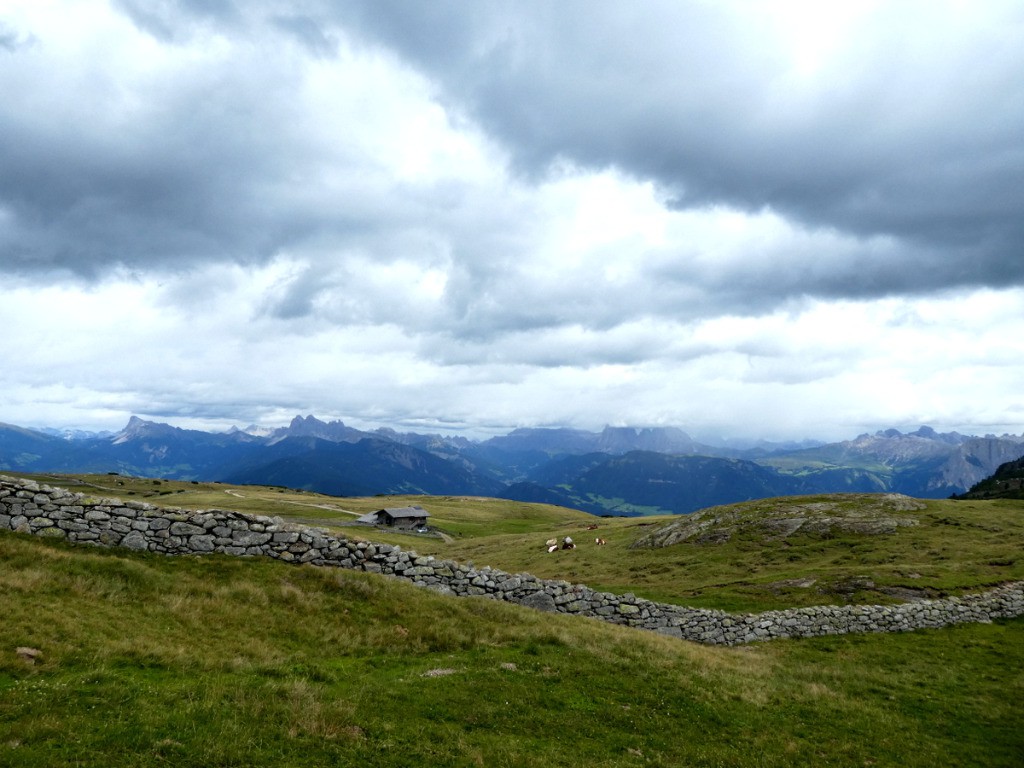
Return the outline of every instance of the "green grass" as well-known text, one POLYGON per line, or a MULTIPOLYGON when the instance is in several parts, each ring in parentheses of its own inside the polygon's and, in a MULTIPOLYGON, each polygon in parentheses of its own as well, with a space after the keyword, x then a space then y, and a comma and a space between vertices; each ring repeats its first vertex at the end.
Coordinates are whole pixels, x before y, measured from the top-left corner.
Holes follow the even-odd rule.
POLYGON ((256 766, 361 765, 384 766, 863 766, 1016 766, 1024 756, 1019 702, 1024 699, 1024 620, 906 634, 836 637, 729 648, 709 648, 588 620, 543 614, 489 600, 444 598, 396 580, 366 574, 219 556, 178 558, 81 548, 4 532, 0 538, 0 766, 256 766), (43 656, 33 665, 15 655, 17 646, 37 647, 43 656))
POLYGON ((53 475, 6 473, 100 497, 109 496, 189 509, 229 509, 328 526, 351 522, 356 516, 385 507, 398 507, 420 504, 426 507, 432 516, 432 524, 454 537, 476 537, 496 534, 544 532, 553 526, 593 521, 594 517, 586 513, 555 506, 481 497, 447 496, 385 495, 367 497, 335 497, 307 491, 261 486, 248 486, 141 478, 119 475, 53 475))
MULTIPOLYGON (((630 548, 636 539, 662 525, 683 519, 679 516, 637 518, 600 518, 561 507, 473 497, 380 496, 364 498, 341 498, 275 488, 151 480, 103 475, 78 477, 85 490, 194 509, 217 507, 265 514, 330 527, 346 536, 390 543, 426 554, 554 579, 563 579, 618 593, 630 592, 653 600, 734 611, 753 611, 822 604, 899 602, 887 590, 913 590, 926 597, 978 591, 1024 576, 1024 500, 927 500, 925 510, 885 513, 914 519, 918 523, 885 535, 836 534, 826 537, 799 534, 777 539, 745 532, 721 544, 684 543, 657 550, 630 548), (449 535, 445 539, 341 525, 374 508, 422 504, 431 514, 431 524, 449 535), (545 541, 570 535, 578 544, 578 549, 547 554, 545 541), (597 535, 607 539, 607 546, 594 546, 597 535)), ((753 518, 794 502, 790 497, 743 503, 732 507, 753 518)), ((828 501, 854 514, 869 495, 803 497, 803 502, 828 501)), ((68 485, 68 477, 41 480, 68 485)))
MULTIPOLYGON (((762 534, 742 533, 721 544, 686 542, 662 549, 633 549, 629 546, 640 536, 679 517, 580 521, 550 528, 546 533, 559 537, 570 534, 580 545, 575 551, 548 554, 543 546, 546 534, 490 536, 452 542, 426 541, 414 543, 417 551, 549 578, 561 578, 620 593, 628 591, 655 600, 736 611, 753 611, 820 604, 898 602, 885 590, 914 590, 925 596, 961 594, 1024 578, 1024 503, 1017 501, 963 501, 929 500, 924 510, 900 513, 918 522, 885 535, 836 534, 825 537, 798 534, 774 540, 762 534), (849 584, 871 582, 875 587, 850 591, 849 584), (594 546, 595 536, 606 538, 607 546, 594 546), (587 523, 600 525, 596 531, 586 531, 587 523)), ((747 503, 748 514, 791 500, 781 499, 747 503)))

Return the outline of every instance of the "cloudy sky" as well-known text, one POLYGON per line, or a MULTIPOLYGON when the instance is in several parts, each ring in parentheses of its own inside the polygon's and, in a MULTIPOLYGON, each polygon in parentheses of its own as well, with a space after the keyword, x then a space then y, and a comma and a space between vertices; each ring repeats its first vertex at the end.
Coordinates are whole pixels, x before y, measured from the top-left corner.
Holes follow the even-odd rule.
POLYGON ((522 426, 676 425, 698 436, 843 439, 877 428, 930 426, 976 433, 1024 432, 1024 2, 639 1, 157 0, 3 0, 0 17, 0 422, 117 429, 133 414, 182 426, 277 425, 302 412, 361 426, 486 435, 522 426))

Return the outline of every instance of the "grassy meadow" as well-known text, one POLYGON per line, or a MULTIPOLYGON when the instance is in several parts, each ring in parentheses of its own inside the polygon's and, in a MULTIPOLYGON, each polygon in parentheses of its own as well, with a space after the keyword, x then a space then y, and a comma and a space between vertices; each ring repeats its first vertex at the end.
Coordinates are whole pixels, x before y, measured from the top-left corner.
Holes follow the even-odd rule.
MULTIPOLYGON (((1024 765, 1024 619, 898 635, 863 635, 711 648, 577 618, 544 614, 483 599, 452 599, 374 575, 219 556, 174 558, 80 547, 0 532, 0 766, 252 766, 256 765, 487 766, 935 766, 1024 765)), ((893 534, 766 537, 747 530, 720 544, 686 542, 662 549, 631 549, 635 539, 676 518, 609 519, 551 506, 482 498, 385 496, 344 499, 285 489, 102 476, 36 477, 97 497, 113 496, 193 509, 238 509, 327 527, 346 536, 394 543, 420 552, 684 604, 748 611, 832 602, 895 602, 900 589, 922 594, 953 594, 1024 578, 1024 501, 931 501, 893 534), (387 533, 351 524, 355 516, 374 509, 417 503, 426 506, 442 536, 387 533), (569 534, 580 544, 574 551, 545 552, 544 540, 569 534)), ((791 500, 765 500, 736 507, 754 517, 791 500)))
MULTIPOLYGON (((781 538, 745 531, 720 544, 686 542, 662 549, 639 549, 630 547, 639 537, 681 517, 603 518, 559 507, 476 497, 379 496, 363 498, 342 498, 279 488, 158 480, 103 475, 35 477, 40 480, 98 496, 110 495, 191 509, 235 509, 327 527, 342 535, 395 544, 419 553, 589 585, 597 589, 690 606, 746 612, 821 604, 896 603, 909 596, 931 597, 978 591, 1024 577, 1024 500, 953 501, 923 500, 926 509, 884 513, 908 518, 916 523, 879 536, 845 533, 816 536, 799 533, 781 538), (355 517, 378 508, 421 504, 431 513, 431 525, 443 533, 439 536, 395 533, 351 524, 355 517), (569 535, 579 544, 576 550, 547 553, 544 541, 569 535), (593 544, 598 535, 608 542, 604 547, 593 544)), ((754 518, 793 502, 785 498, 742 503, 733 507, 754 518)), ((855 513, 860 496, 850 495, 844 503, 855 513)), ((808 503, 840 497, 802 497, 808 503)))
POLYGON ((544 614, 490 600, 445 598, 397 580, 367 574, 220 556, 168 558, 147 554, 83 548, 5 532, 0 537, 0 766, 316 766, 337 765, 405 766, 1014 766, 1024 758, 1019 701, 1024 700, 1024 620, 895 635, 833 637, 715 649, 582 619, 544 614), (27 646, 40 652, 33 658, 17 652, 27 646))

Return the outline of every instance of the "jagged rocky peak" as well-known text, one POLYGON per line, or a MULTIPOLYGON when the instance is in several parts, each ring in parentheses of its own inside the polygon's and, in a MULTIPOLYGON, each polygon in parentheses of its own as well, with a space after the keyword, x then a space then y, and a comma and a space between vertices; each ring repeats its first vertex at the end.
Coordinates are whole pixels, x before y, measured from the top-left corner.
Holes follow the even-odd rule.
POLYGON ((165 439, 172 435, 183 434, 185 430, 161 422, 147 421, 136 416, 132 416, 122 430, 109 439, 113 445, 122 445, 133 440, 152 439, 165 439))
POLYGON ((130 440, 136 439, 147 436, 157 431, 176 429, 167 425, 145 420, 133 414, 127 424, 122 430, 114 435, 111 439, 114 444, 121 444, 130 440))
POLYGON ((668 452, 690 449, 694 444, 692 438, 683 430, 673 427, 620 427, 606 426, 600 435, 597 444, 599 450, 611 452, 627 452, 633 450, 650 450, 668 452))
POLYGON ((334 442, 353 442, 369 435, 346 425, 340 420, 325 422, 312 415, 303 416, 297 415, 292 420, 288 426, 274 430, 271 436, 274 442, 289 437, 313 437, 334 442))
MULTIPOLYGON (((327 427, 328 423, 321 421, 311 414, 304 417, 300 415, 296 415, 289 424, 289 429, 296 431, 307 429, 315 429, 327 427)), ((333 423, 344 426, 342 422, 338 421, 333 423)))
POLYGON ((858 441, 871 439, 871 437, 898 440, 912 440, 916 439, 932 441, 953 445, 958 445, 965 441, 967 437, 957 432, 940 433, 930 426, 924 425, 911 432, 904 433, 897 429, 892 428, 876 432, 874 436, 864 434, 858 437, 858 441))
POLYGON ((154 423, 142 419, 136 415, 132 415, 123 431, 128 431, 135 430, 154 423))

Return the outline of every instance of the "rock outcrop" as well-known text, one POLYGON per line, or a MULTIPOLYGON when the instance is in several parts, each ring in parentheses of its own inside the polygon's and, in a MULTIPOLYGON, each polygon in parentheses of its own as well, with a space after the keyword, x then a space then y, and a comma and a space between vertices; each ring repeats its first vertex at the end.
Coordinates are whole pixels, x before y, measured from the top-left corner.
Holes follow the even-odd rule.
POLYGON ((688 541, 706 544, 724 543, 737 533, 752 533, 767 540, 783 538, 797 534, 821 537, 842 533, 869 535, 893 534, 901 527, 916 525, 918 520, 904 513, 925 509, 924 503, 900 494, 867 495, 863 494, 846 494, 819 501, 793 501, 774 499, 704 509, 662 526, 640 538, 633 544, 633 548, 661 548, 688 541))

